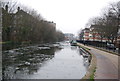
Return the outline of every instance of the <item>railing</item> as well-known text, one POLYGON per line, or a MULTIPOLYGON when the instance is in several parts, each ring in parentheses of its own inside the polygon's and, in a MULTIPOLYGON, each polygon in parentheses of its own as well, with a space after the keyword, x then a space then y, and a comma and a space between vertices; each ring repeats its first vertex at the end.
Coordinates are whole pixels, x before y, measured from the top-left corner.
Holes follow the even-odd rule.
POLYGON ((119 54, 118 51, 120 48, 118 48, 114 46, 107 45, 107 42, 93 41, 89 41, 77 40, 77 42, 82 43, 82 44, 91 46, 102 49, 107 51, 112 52, 119 54))

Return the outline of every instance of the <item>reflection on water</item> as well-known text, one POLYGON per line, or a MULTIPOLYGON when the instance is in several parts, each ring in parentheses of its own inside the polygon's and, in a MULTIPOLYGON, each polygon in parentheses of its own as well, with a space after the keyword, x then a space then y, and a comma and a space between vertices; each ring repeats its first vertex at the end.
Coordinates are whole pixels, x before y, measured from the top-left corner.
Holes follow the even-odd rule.
POLYGON ((71 50, 76 50, 77 48, 77 46, 71 46, 71 50))
POLYGON ((55 49, 60 50, 58 47, 58 49, 53 47, 49 48, 51 47, 47 47, 43 46, 45 47, 35 46, 29 46, 31 47, 27 47, 15 49, 11 50, 3 51, 3 78, 7 79, 20 78, 18 77, 23 78, 21 77, 28 74, 32 74, 36 72, 43 63, 44 62, 53 58, 54 56, 55 49))
POLYGON ((82 78, 85 74, 87 70, 86 68, 88 67, 89 63, 88 61, 87 63, 87 58, 82 58, 84 57, 80 54, 79 53, 79 48, 74 46, 72 47, 67 43, 63 43, 59 44, 53 44, 39 45, 26 47, 15 49, 4 51, 3 52, 3 79, 78 79, 82 78))

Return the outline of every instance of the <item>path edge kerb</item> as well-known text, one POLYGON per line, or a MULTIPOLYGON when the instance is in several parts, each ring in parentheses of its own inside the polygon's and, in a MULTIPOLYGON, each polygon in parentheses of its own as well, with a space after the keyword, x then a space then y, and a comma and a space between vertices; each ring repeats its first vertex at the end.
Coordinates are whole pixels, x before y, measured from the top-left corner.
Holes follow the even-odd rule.
MULTIPOLYGON (((92 56, 91 62, 88 68, 88 70, 85 75, 82 79, 91 79, 91 75, 92 76, 96 77, 93 75, 95 75, 95 71, 93 70, 96 70, 97 61, 96 57, 93 53, 89 52, 91 51, 85 48, 87 47, 83 48, 85 47, 79 43, 76 44, 81 47, 92 56)), ((94 79, 94 78, 93 77, 93 79, 94 79)))

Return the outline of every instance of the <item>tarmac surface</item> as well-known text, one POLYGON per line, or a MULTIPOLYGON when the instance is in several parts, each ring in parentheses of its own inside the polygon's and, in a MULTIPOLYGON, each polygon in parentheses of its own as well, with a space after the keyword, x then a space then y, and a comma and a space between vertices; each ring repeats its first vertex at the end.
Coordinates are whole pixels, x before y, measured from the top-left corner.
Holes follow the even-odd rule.
POLYGON ((119 78, 118 75, 118 64, 119 66, 118 61, 118 57, 120 56, 116 55, 103 51, 99 50, 95 48, 88 46, 85 45, 85 47, 89 48, 90 50, 91 48, 90 52, 95 55, 97 59, 97 63, 95 75, 95 79, 118 79, 119 78))

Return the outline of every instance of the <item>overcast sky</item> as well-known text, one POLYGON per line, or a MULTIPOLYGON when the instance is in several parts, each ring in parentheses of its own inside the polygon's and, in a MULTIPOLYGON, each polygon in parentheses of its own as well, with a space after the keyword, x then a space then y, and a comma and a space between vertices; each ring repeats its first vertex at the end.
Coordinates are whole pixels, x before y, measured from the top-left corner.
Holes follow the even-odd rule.
POLYGON ((32 8, 33 8, 39 12, 46 20, 55 22, 56 24, 56 28, 60 30, 65 33, 70 33, 77 34, 78 31, 82 28, 84 28, 89 19, 93 17, 98 16, 101 14, 101 10, 107 6, 110 4, 108 3, 120 1, 118 0, 16 0, 18 1, 22 4, 26 5, 24 6, 28 6, 32 8))

